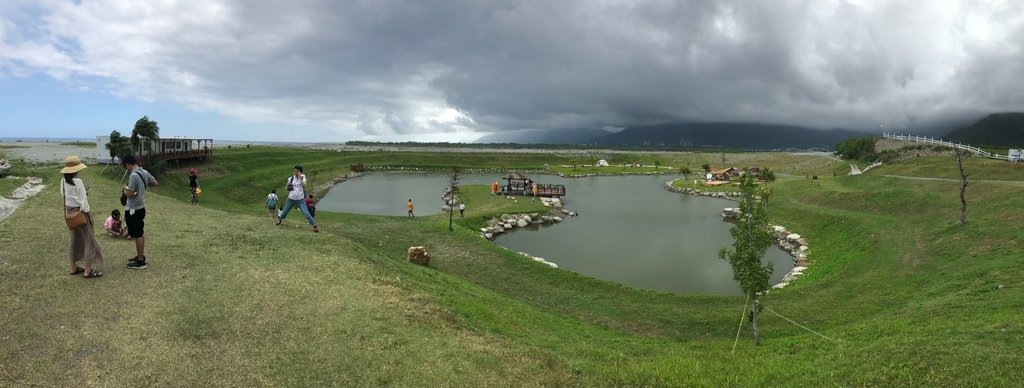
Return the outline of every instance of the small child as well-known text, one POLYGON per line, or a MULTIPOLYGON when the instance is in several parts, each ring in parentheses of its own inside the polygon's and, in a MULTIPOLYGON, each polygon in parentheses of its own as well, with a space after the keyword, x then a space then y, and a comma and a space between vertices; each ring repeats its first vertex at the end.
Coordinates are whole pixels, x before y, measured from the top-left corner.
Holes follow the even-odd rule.
POLYGON ((305 199, 305 203, 309 212, 311 217, 315 218, 316 211, 316 207, 315 206, 317 202, 312 194, 309 194, 308 198, 305 199))
POLYGON ((127 237, 127 233, 126 229, 122 227, 122 222, 119 210, 115 209, 111 211, 111 215, 106 219, 104 226, 107 233, 110 237, 127 237))

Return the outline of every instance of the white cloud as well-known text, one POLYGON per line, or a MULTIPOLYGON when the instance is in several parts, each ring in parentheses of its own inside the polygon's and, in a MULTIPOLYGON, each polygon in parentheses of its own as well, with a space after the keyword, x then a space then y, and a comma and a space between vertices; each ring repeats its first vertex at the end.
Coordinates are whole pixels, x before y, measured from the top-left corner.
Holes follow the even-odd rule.
POLYGON ((364 138, 406 138, 427 136, 439 140, 504 129, 623 126, 668 121, 753 121, 824 127, 914 126, 973 113, 1022 109, 1024 84, 1019 75, 1024 65, 1024 5, 1010 1, 728 1, 685 3, 674 1, 454 1, 430 4, 413 1, 336 2, 325 0, 286 2, 210 1, 44 1, 37 3, 16 1, 0 8, 0 77, 43 73, 77 88, 99 89, 125 98, 175 103, 197 111, 211 111, 252 122, 284 122, 329 129, 337 133, 362 133, 364 138))

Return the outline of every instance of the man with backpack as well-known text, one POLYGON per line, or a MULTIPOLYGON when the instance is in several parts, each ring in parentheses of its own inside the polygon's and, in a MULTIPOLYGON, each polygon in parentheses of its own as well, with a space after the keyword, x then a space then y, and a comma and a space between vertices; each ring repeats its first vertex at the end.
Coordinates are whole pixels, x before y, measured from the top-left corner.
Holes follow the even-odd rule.
POLYGON ((157 181, 150 173, 139 166, 137 158, 133 155, 127 155, 122 158, 122 165, 129 174, 128 184, 122 190, 122 198, 125 209, 125 219, 128 235, 135 240, 137 255, 128 261, 128 269, 148 269, 147 259, 145 255, 144 221, 146 216, 145 197, 147 187, 159 185, 157 181))
POLYGON ((293 175, 288 178, 286 186, 288 193, 284 208, 278 217, 276 225, 280 225, 294 206, 301 210, 307 221, 313 228, 313 233, 318 233, 319 229, 308 209, 305 200, 306 199, 305 190, 307 183, 306 177, 303 173, 303 169, 301 165, 296 165, 293 170, 293 175))

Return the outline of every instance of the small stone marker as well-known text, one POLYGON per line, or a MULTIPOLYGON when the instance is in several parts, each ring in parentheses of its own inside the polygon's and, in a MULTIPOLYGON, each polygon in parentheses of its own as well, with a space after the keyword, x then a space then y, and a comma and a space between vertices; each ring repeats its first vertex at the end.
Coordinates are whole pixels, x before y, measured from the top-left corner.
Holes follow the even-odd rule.
POLYGON ((426 250, 424 246, 416 246, 408 248, 408 260, 416 264, 427 266, 429 262, 430 257, 426 250))

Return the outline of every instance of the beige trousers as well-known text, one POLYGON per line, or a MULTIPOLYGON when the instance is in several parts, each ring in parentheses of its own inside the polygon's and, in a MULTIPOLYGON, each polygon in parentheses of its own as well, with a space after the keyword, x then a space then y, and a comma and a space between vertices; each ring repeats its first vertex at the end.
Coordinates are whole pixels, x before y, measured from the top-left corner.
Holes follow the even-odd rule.
MULTIPOLYGON (((91 268, 95 269, 103 265, 103 258, 98 243, 95 238, 91 213, 88 217, 89 222, 82 226, 70 231, 70 240, 69 259, 71 264, 74 265, 78 262, 87 262, 91 268)), ((66 211, 78 210, 79 208, 74 208, 68 207, 66 211)))

